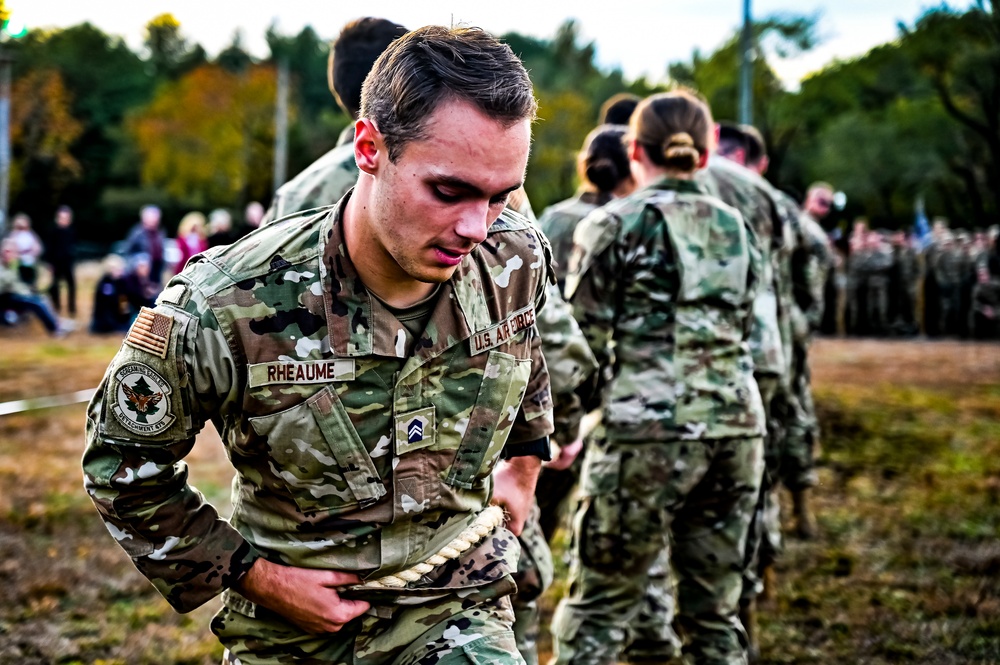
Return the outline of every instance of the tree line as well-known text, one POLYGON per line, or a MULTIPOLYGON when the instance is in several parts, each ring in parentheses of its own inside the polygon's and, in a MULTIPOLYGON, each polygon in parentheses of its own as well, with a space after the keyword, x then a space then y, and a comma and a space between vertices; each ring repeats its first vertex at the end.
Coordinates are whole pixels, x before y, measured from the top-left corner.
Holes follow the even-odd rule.
MULTIPOLYGON (((292 176, 333 146, 349 119, 334 102, 325 82, 328 40, 307 26, 294 36, 267 30, 268 57, 257 60, 246 51, 238 31, 229 46, 213 57, 187 38, 175 17, 165 13, 147 23, 144 47, 137 52, 89 23, 53 30, 32 30, 22 39, 2 45, 13 57, 11 208, 46 222, 60 204, 74 207, 81 236, 93 240, 119 238, 144 203, 163 207, 168 225, 190 209, 239 208, 253 199, 268 203, 272 188, 276 63, 286 61, 292 74, 288 173, 292 176)), ((755 24, 754 120, 768 142, 771 164, 768 177, 779 187, 797 196, 814 180, 828 180, 847 194, 848 205, 836 223, 866 215, 873 227, 902 228, 912 225, 917 198, 924 200, 928 214, 949 216, 954 227, 981 227, 997 222, 1000 209, 1000 20, 991 0, 980 0, 962 11, 943 4, 926 12, 911 25, 899 24, 897 38, 855 59, 833 62, 805 79, 798 90, 785 90, 772 67, 774 60, 814 48, 821 17, 777 14, 755 24)), ((570 196, 576 187, 575 157, 604 100, 621 91, 642 96, 683 83, 705 94, 718 120, 735 120, 738 111, 739 34, 708 54, 695 51, 687 61, 665 63, 663 80, 628 80, 619 69, 602 69, 595 61, 596 44, 580 39, 579 26, 570 19, 549 39, 514 33, 503 35, 531 72, 540 106, 527 181, 528 193, 536 210, 570 196)))

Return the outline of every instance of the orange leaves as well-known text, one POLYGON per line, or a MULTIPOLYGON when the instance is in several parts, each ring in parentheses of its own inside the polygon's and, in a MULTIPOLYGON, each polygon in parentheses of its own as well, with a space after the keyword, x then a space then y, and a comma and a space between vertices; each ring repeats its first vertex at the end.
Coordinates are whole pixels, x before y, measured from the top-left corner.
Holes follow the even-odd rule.
POLYGON ((12 88, 11 123, 11 142, 14 154, 11 173, 11 192, 15 195, 23 188, 24 176, 29 160, 38 160, 49 167, 52 189, 58 191, 82 175, 82 168, 70 152, 70 148, 83 131, 82 123, 72 116, 71 109, 72 99, 59 73, 54 70, 35 70, 17 80, 12 88))
POLYGON ((143 182, 160 188, 178 200, 195 206, 230 205, 245 193, 251 197, 266 198, 271 186, 274 135, 273 122, 277 75, 271 67, 255 66, 238 75, 214 65, 203 65, 175 81, 163 85, 149 104, 130 116, 126 124, 142 158, 141 175, 143 182))

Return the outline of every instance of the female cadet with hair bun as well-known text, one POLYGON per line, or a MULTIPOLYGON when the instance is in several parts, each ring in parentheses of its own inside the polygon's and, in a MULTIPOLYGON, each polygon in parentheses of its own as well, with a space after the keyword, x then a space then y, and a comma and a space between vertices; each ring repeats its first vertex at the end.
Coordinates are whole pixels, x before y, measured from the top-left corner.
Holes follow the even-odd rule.
POLYGON ((737 616, 745 544, 763 469, 763 410, 747 343, 751 307, 762 265, 754 241, 739 212, 712 197, 692 178, 711 153, 714 126, 708 105, 692 92, 676 91, 645 98, 633 114, 627 139, 631 170, 640 189, 586 217, 578 228, 565 292, 601 366, 608 369, 600 393, 603 410, 603 431, 586 453, 575 531, 569 595, 560 605, 553 620, 555 663, 616 663, 628 628, 637 616, 652 565, 669 541, 678 594, 677 624, 685 638, 684 653, 691 663, 746 663, 746 636, 737 616))
POLYGON ((577 161, 578 175, 582 184, 579 192, 570 198, 550 206, 544 210, 539 220, 539 225, 548 238, 552 246, 555 272, 561 288, 565 280, 570 252, 573 246, 573 234, 577 225, 586 215, 615 198, 626 195, 634 189, 634 181, 631 176, 629 159, 625 148, 624 139, 627 129, 625 125, 600 125, 587 135, 577 161))

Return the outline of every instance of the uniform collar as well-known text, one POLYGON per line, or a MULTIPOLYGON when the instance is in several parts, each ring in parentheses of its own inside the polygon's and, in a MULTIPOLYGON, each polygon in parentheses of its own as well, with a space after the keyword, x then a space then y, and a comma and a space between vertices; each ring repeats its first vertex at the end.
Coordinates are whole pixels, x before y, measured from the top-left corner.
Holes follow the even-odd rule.
MULTIPOLYGON (((331 350, 335 356, 357 357, 373 355, 400 358, 398 335, 403 326, 371 294, 360 278, 348 255, 343 232, 343 215, 346 203, 352 194, 351 189, 323 220, 319 238, 323 292, 331 350)), ((490 239, 464 259, 450 280, 442 285, 432 314, 403 369, 403 376, 457 344, 469 339, 476 332, 488 328, 492 323, 480 274, 480 252, 488 251, 490 239)))
POLYGON ((707 189, 698 180, 688 180, 666 177, 661 177, 646 186, 646 189, 654 190, 671 190, 686 193, 708 194, 707 189))

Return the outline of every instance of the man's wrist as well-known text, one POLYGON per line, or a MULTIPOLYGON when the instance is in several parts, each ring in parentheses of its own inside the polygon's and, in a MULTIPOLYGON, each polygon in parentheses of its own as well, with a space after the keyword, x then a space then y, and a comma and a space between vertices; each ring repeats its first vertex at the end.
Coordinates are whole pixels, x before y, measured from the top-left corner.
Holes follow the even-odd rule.
POLYGON ((548 436, 541 438, 526 442, 507 443, 501 452, 500 459, 504 460, 508 460, 519 457, 526 457, 530 456, 539 458, 542 461, 550 461, 552 458, 552 454, 548 436))

